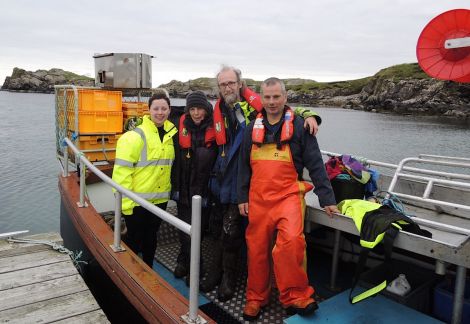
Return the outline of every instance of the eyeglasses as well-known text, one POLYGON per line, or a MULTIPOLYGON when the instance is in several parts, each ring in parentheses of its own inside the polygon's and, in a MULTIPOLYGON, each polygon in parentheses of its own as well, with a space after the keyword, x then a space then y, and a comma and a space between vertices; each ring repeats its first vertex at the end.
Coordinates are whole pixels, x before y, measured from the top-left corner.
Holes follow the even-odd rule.
POLYGON ((234 81, 230 81, 225 83, 220 83, 218 84, 219 88, 222 88, 223 89, 227 87, 233 88, 234 86, 238 84, 238 82, 234 81))

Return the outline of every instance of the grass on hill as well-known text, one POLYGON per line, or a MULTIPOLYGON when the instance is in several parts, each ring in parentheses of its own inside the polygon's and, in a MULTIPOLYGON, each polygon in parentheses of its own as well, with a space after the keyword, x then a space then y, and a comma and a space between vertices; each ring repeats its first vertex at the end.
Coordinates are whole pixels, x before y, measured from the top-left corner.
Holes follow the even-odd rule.
POLYGON ((302 93, 318 90, 335 89, 342 89, 347 90, 352 93, 360 92, 363 87, 374 78, 393 79, 428 79, 429 77, 422 70, 417 63, 407 63, 393 66, 381 70, 373 76, 354 80, 330 82, 321 82, 311 81, 300 84, 292 85, 287 84, 286 88, 302 93))
MULTIPOLYGON (((345 81, 325 82, 318 82, 313 80, 303 79, 284 79, 287 90, 292 90, 301 93, 308 93, 314 91, 331 89, 334 90, 344 90, 349 93, 359 93, 363 87, 372 80, 377 78, 386 79, 426 79, 430 78, 421 69, 417 63, 406 63, 389 67, 381 70, 373 76, 359 79, 345 81)), ((202 77, 193 80, 189 80, 188 82, 191 89, 209 90, 217 86, 215 78, 202 77)), ((261 81, 257 81, 252 79, 245 79, 245 81, 249 87, 258 91, 260 87, 261 81)))
POLYGON ((402 64, 392 66, 381 70, 373 76, 376 77, 390 79, 428 79, 430 78, 421 68, 417 63, 408 63, 402 64))
POLYGON ((63 74, 67 81, 76 80, 76 81, 79 80, 85 81, 94 80, 94 78, 88 77, 83 75, 79 75, 72 72, 67 71, 63 71, 63 74))

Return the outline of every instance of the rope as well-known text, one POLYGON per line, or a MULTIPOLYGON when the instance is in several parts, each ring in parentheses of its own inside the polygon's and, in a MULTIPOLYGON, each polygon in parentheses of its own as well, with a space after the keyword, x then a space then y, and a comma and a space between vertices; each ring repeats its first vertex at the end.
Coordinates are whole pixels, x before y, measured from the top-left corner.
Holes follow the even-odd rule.
POLYGON ((75 267, 80 271, 80 264, 89 264, 85 261, 79 260, 82 255, 82 251, 75 252, 68 249, 62 245, 55 242, 43 240, 25 239, 11 237, 7 239, 8 242, 13 243, 17 243, 40 244, 49 245, 53 249, 61 253, 68 254, 71 259, 75 267))
POLYGON ((409 217, 413 217, 415 215, 412 215, 405 213, 405 208, 403 202, 394 194, 390 192, 386 191, 379 191, 374 197, 378 198, 380 194, 385 194, 383 199, 381 203, 382 205, 387 206, 393 209, 399 213, 405 216, 409 217))

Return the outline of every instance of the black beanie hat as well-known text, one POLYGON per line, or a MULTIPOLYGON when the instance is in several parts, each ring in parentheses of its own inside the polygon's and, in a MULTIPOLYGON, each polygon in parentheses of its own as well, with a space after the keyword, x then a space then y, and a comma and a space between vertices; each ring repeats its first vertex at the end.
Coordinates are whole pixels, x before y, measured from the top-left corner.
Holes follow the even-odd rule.
POLYGON ((186 103, 185 112, 187 113, 189 112, 189 108, 195 107, 204 108, 209 116, 210 115, 211 115, 213 109, 204 92, 200 91, 194 91, 190 93, 189 93, 186 98, 186 103))

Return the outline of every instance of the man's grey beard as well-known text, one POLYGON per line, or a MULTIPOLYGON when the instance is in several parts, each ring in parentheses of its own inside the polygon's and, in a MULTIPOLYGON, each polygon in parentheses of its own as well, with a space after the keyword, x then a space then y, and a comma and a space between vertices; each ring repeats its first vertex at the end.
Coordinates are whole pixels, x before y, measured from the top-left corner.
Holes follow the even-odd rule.
POLYGON ((233 105, 239 101, 238 95, 234 93, 229 95, 228 95, 224 97, 224 99, 225 103, 231 107, 233 107, 233 105))

